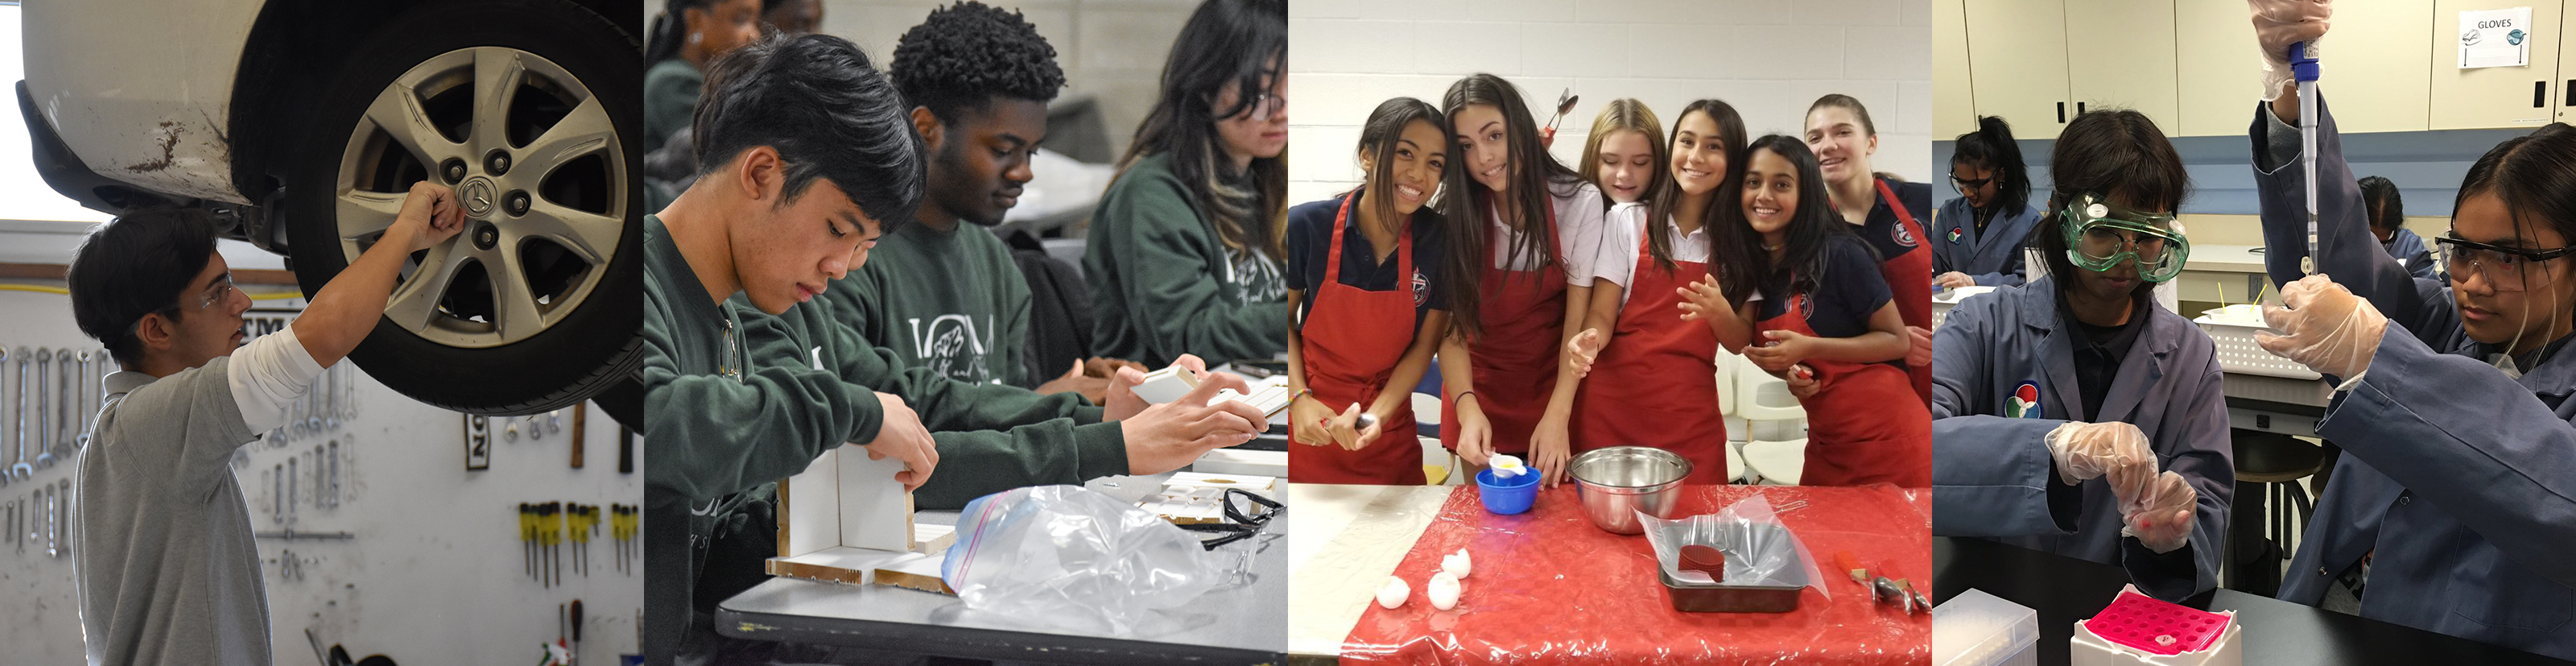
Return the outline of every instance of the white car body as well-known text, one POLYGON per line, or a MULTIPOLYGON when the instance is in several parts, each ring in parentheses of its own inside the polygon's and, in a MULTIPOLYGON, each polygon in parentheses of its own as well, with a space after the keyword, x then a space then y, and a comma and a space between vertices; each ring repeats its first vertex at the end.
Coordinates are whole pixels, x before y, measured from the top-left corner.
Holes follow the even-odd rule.
POLYGON ((36 106, 76 157, 97 174, 157 193, 251 205, 234 185, 231 146, 227 138, 234 81, 262 0, 188 0, 177 2, 130 3, 129 11, 103 11, 89 2, 31 2, 23 5, 25 85, 36 106), (115 57, 45 58, 38 54, 78 53, 108 43, 116 44, 115 57), (137 131, 148 133, 148 140, 138 140, 137 131))

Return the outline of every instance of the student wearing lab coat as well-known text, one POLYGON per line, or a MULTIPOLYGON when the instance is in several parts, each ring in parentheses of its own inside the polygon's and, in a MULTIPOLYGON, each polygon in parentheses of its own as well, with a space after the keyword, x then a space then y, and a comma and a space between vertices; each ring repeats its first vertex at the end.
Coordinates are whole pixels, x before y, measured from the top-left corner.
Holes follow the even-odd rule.
POLYGON ((1582 180, 1596 185, 1611 205, 1653 201, 1671 182, 1664 171, 1669 160, 1659 119, 1644 103, 1632 98, 1622 98, 1611 101, 1597 117, 1587 137, 1578 169, 1582 180))
POLYGON ((2175 601, 2216 586, 2234 481, 2229 426, 2214 342, 2187 319, 2160 307, 2151 294, 2155 285, 2177 275, 2189 247, 2172 215, 2189 187, 2184 164, 2148 118, 2131 110, 2097 110, 2078 116, 2058 138, 2050 167, 2054 189, 2035 238, 2048 265, 2047 277, 1961 301, 1936 333, 1934 400, 1934 531, 1937 535, 1987 537, 2013 545, 2122 566, 2142 592, 2175 601))
POLYGON ((1865 106, 1855 97, 1831 93, 1814 101, 1805 118, 1805 143, 1819 160, 1834 209, 1877 254, 1882 275, 1901 314, 1910 346, 1904 363, 1920 400, 1930 402, 1931 324, 1930 299, 1934 263, 1931 252, 1921 247, 1931 210, 1929 185, 1904 182, 1889 175, 1873 171, 1871 159, 1878 147, 1878 136, 1865 106))
POLYGON ((1670 450, 1693 463, 1689 483, 1720 484, 1726 482, 1726 429, 1713 376, 1719 340, 1710 326, 1683 318, 1686 286, 1711 281, 1711 264, 1719 242, 1740 243, 1752 233, 1741 223, 1741 206, 1726 198, 1740 170, 1747 131, 1737 111, 1723 100, 1705 99, 1690 103, 1676 119, 1669 142, 1671 181, 1662 184, 1655 199, 1612 207, 1596 264, 1597 279, 1584 330, 1569 343, 1576 377, 1591 379, 1578 395, 1576 452, 1618 445, 1641 445, 1670 450))
POLYGON ((1979 117, 1979 130, 1957 136, 1948 178, 1960 196, 1943 204, 1933 219, 1937 252, 1933 255, 1936 287, 1947 289, 1971 286, 2017 286, 2025 283, 2023 243, 2042 215, 2028 204, 2031 186, 2026 164, 2006 122, 1997 116, 1979 117))
POLYGON ((1434 278, 1443 252, 1443 219, 1425 203, 1437 192, 1454 142, 1445 114, 1422 100, 1406 97, 1382 102, 1365 122, 1355 155, 1365 180, 1348 193, 1291 208, 1288 234, 1290 299, 1299 309, 1299 320, 1288 330, 1292 438, 1301 445, 1289 449, 1290 480, 1317 483, 1424 484, 1426 479, 1411 406, 1411 388, 1420 381, 1449 325, 1443 290, 1434 278), (1362 428, 1358 417, 1364 412, 1374 418, 1362 428))
POLYGON ((1749 143, 1738 171, 1741 231, 1717 242, 1712 276, 1681 287, 1683 317, 1706 323, 1719 341, 1755 367, 1783 378, 1804 409, 1809 432, 1800 484, 1824 486, 1890 483, 1905 487, 1929 486, 1929 416, 1915 397, 1902 364, 1909 347, 1901 317, 1877 268, 1880 263, 1868 245, 1834 215, 1815 156, 1797 138, 1772 134, 1749 143))
MULTIPOLYGON (((2412 277, 2369 236, 2363 203, 2343 158, 2331 104, 2318 100, 2319 275, 2301 278, 2307 219, 2296 92, 2275 83, 2249 128, 2271 277, 2283 287, 2284 308, 2266 308, 2266 322, 2286 336, 2257 336, 2263 347, 2328 375, 2339 390, 2315 431, 2344 450, 2294 556, 2279 598, 2331 608, 2356 608, 2361 616, 2565 659, 2576 658, 2576 500, 2576 380, 2576 356, 2564 349, 2576 324, 2576 260, 2566 257, 2576 236, 2576 129, 2559 122, 2498 144, 2472 164, 2458 190, 2450 232, 2435 240, 2449 277, 2443 282, 2412 277)), ((2269 54, 2323 35, 2329 5, 2256 2, 2257 33, 2269 54)))
POLYGON ((2444 280, 2436 271, 2432 254, 2419 235, 2405 228, 2402 197, 2393 182, 2382 176, 2369 176, 2359 180, 2358 187, 2363 199, 2363 207, 2372 231, 2384 249, 2416 278, 2444 280))
POLYGON ((1570 453, 1573 404, 1579 379, 1559 375, 1570 359, 1563 345, 1580 329, 1594 281, 1592 270, 1607 206, 1599 189, 1548 155, 1518 87, 1497 76, 1479 73, 1453 83, 1442 98, 1457 143, 1438 204, 1449 225, 1450 252, 1441 269, 1446 283, 1456 287, 1450 304, 1454 332, 1438 352, 1444 388, 1442 441, 1469 465, 1483 467, 1494 453, 1520 455, 1540 472, 1543 485, 1561 482, 1570 453))

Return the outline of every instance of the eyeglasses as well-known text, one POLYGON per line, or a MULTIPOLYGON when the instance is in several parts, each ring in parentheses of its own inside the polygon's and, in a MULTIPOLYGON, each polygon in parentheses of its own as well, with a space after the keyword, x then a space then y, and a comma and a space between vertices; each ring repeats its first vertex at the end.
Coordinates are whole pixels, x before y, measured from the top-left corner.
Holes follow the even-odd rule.
POLYGON ((2545 250, 2533 250, 2481 243, 2446 235, 2435 239, 2437 254, 2454 285, 2465 282, 2472 273, 2482 275, 2490 286, 2499 291, 2520 291, 2548 285, 2553 277, 2547 271, 2531 270, 2532 265, 2576 253, 2576 247, 2563 247, 2545 250))
POLYGON ((1248 110, 1251 120, 1255 122, 1266 122, 1278 113, 1284 111, 1284 96, 1271 94, 1265 92, 1256 96, 1248 110))
POLYGON ((1203 533, 1202 546, 1208 550, 1249 538, 1256 534, 1284 509, 1282 503, 1242 489, 1228 488, 1223 494, 1223 513, 1232 523, 1205 523, 1176 525, 1184 530, 1203 533), (1238 506, 1235 500, 1240 496, 1249 506, 1238 506))
POLYGON ((1970 190, 1980 189, 1995 181, 1994 176, 1980 179, 1962 179, 1951 175, 1948 179, 1953 186, 1955 192, 1962 194, 1970 190))
MULTIPOLYGON (((210 309, 216 303, 227 299, 235 290, 234 282, 230 273, 218 277, 204 292, 198 295, 194 303, 194 310, 203 310, 210 309)), ((189 300, 186 296, 163 309, 164 316, 173 315, 184 305, 188 305, 189 300)))

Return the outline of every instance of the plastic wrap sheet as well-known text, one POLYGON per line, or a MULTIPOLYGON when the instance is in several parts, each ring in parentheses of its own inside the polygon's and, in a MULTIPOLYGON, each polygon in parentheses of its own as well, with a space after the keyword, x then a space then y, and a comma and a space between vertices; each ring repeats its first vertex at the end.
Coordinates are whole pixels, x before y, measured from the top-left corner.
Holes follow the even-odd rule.
POLYGON ((1418 591, 1408 603, 1392 610, 1371 604, 1342 644, 1345 663, 1462 664, 1917 664, 1929 662, 1930 615, 1875 605, 1866 590, 1830 563, 1834 553, 1847 551, 1876 574, 1928 585, 1932 567, 1928 491, 1881 486, 1850 488, 1686 486, 1680 516, 1705 514, 1759 492, 1776 508, 1807 502, 1778 516, 1816 558, 1833 596, 1804 589, 1798 610, 1788 613, 1686 613, 1675 611, 1657 577, 1657 562, 1646 537, 1614 535, 1591 525, 1571 484, 1543 491, 1528 514, 1497 516, 1482 509, 1473 486, 1458 487, 1395 571, 1418 591), (1470 550, 1476 564, 1456 608, 1438 611, 1418 593, 1444 555, 1462 548, 1470 550))

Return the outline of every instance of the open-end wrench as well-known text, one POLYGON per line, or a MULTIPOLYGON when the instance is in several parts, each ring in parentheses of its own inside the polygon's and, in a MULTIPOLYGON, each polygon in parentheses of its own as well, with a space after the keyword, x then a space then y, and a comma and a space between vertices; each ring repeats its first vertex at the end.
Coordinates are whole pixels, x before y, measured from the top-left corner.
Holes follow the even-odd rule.
POLYGON ((295 521, 295 517, 297 489, 300 485, 300 474, 297 464, 301 456, 296 455, 290 455, 288 459, 285 477, 287 494, 285 507, 286 519, 286 525, 291 529, 295 521))
POLYGON ((84 449, 90 437, 95 420, 94 403, 98 397, 99 391, 92 388, 98 377, 93 366, 93 357, 91 351, 86 349, 79 352, 80 371, 74 389, 79 400, 78 407, 80 432, 74 441, 74 450, 84 449))
POLYGON ((59 493, 50 486, 44 487, 46 521, 45 528, 47 557, 59 557, 59 518, 60 498, 59 493))
POLYGON ((28 438, 41 436, 28 424, 30 398, 27 392, 26 378, 31 362, 35 357, 28 349, 20 348, 19 353, 20 359, 17 369, 18 419, 17 454, 16 463, 9 469, 12 480, 22 481, 30 477, 34 471, 27 453, 28 438))
POLYGON ((85 424, 79 419, 80 407, 76 403, 78 392, 73 384, 79 375, 74 364, 75 358, 72 352, 65 350, 60 360, 58 379, 58 395, 56 409, 58 417, 58 435, 53 443, 53 455, 67 463, 73 450, 74 440, 78 438, 85 424))
MULTIPOLYGON (((0 347, 0 362, 12 362, 24 364, 26 353, 23 347, 13 352, 4 347, 0 347)), ((0 468, 0 488, 5 488, 12 480, 10 472, 4 468, 0 468)), ((22 412, 22 406, 12 404, 8 407, 13 411, 22 412)), ((20 436, 19 431, 13 430, 8 436, 12 438, 20 436)), ((5 446, 8 440, 0 439, 0 446, 5 446)), ((11 394, 22 400, 23 395, 11 394)))
POLYGON ((281 525, 285 525, 285 470, 283 464, 279 464, 274 467, 272 478, 273 479, 272 488, 273 521, 281 525))
MULTIPOLYGON (((70 529, 68 523, 71 503, 72 499, 62 499, 60 513, 62 525, 58 530, 61 542, 59 556, 66 557, 70 554, 71 545, 68 533, 70 529)), ((71 479, 65 478, 58 482, 58 493, 66 493, 71 491, 71 479)))
POLYGON ((37 353, 38 367, 35 390, 36 416, 35 461, 37 469, 50 469, 53 462, 50 443, 55 434, 52 429, 55 420, 51 403, 51 392, 47 388, 53 373, 53 350, 40 347, 37 353))
POLYGON ((326 487, 328 500, 328 508, 336 509, 339 498, 339 441, 335 439, 329 443, 329 458, 328 462, 329 474, 329 480, 326 487))

